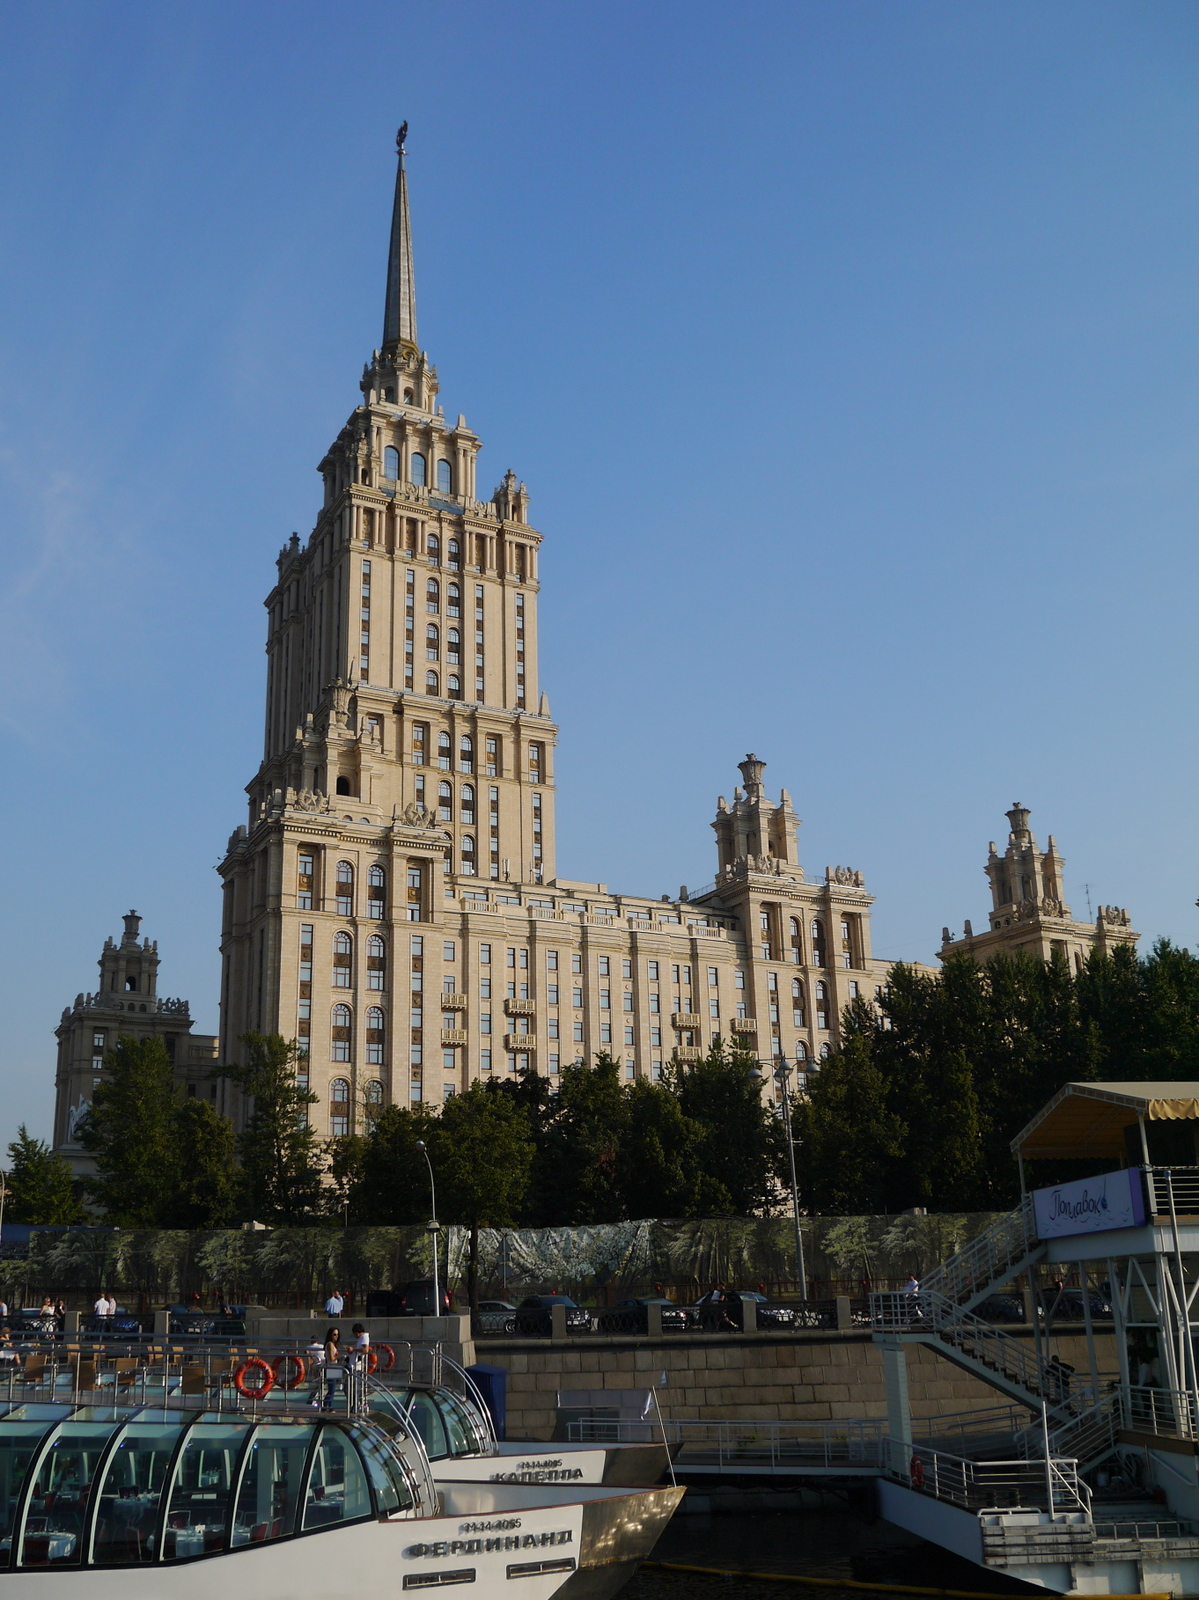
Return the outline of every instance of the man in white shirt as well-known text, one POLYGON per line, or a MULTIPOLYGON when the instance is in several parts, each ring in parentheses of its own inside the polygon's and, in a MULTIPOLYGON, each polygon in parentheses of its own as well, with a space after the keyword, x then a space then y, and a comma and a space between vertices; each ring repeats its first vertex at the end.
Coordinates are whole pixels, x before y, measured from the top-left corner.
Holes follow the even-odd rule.
POLYGON ((340 1289, 335 1289, 325 1303, 325 1312, 331 1317, 340 1317, 344 1309, 344 1298, 340 1289))
POLYGON ((94 1305, 94 1311, 97 1316, 106 1317, 113 1315, 116 1309, 116 1303, 107 1297, 107 1292, 102 1290, 99 1297, 94 1305))

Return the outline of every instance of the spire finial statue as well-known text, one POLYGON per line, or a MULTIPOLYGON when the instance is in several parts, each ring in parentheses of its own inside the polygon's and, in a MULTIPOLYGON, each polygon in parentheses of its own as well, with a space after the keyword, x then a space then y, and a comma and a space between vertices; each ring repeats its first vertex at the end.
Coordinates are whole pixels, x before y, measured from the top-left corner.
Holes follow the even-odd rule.
POLYGON ((397 170, 388 260, 383 350, 387 355, 407 349, 415 356, 417 348, 417 334, 414 277, 408 199, 404 158, 408 124, 405 120, 396 135, 397 170))

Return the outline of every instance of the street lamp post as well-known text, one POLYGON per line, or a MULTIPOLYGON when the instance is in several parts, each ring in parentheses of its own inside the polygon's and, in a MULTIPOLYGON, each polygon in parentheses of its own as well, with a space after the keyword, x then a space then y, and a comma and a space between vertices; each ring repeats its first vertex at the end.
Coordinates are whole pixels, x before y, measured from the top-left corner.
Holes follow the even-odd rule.
POLYGON ((780 1085, 782 1093, 785 1131, 787 1140, 795 1238, 796 1264, 800 1301, 807 1302, 807 1290, 798 1197, 797 1175, 792 1125, 790 1091, 789 1085, 793 1067, 786 1057, 780 1054, 775 1065, 774 1078, 780 1085))
POLYGON ((439 1273, 439 1256, 438 1243, 439 1225, 437 1219, 437 1213, 434 1174, 431 1161, 425 1141, 418 1140, 415 1147, 423 1153, 428 1169, 431 1195, 432 1217, 429 1226, 433 1244, 433 1280, 435 1315, 441 1316, 439 1273))

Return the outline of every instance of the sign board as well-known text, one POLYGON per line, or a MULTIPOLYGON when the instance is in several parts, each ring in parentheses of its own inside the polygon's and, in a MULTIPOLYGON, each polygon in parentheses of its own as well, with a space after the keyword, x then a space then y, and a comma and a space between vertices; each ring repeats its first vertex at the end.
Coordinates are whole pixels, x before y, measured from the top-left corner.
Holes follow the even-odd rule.
POLYGON ((1123 1169, 1106 1174, 1034 1191, 1033 1195, 1037 1234, 1040 1239, 1095 1233, 1116 1229, 1144 1225, 1146 1218, 1140 1169, 1123 1169))

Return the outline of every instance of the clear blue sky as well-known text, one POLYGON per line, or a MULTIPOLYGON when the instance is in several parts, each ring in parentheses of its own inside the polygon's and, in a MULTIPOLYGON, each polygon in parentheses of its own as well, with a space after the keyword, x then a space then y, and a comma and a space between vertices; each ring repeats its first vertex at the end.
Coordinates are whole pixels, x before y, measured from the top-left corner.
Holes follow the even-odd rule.
POLYGON ((943 927, 986 916, 983 858, 1015 798, 1065 854, 1070 901, 1127 904, 1144 937, 1199 938, 1195 793, 1199 12, 1194 4, 1021 3, 509 4, 48 4, 7 10, 0 67, 0 660, 4 748, 0 1142, 23 1120, 49 1132, 58 1013, 94 981, 100 944, 134 905, 163 952, 162 990, 190 997, 199 1028, 216 1029, 219 860, 261 753, 264 612, 276 552, 293 528, 308 533, 318 504, 316 463, 355 403, 361 364, 379 338, 395 126, 407 117, 421 339, 438 365, 447 413, 463 411, 486 442, 480 480, 489 490, 510 464, 528 482, 543 533, 542 679, 561 727, 558 870, 651 895, 711 879, 713 803, 751 747, 795 798, 808 873, 842 862, 867 874, 878 954, 932 959, 943 927))

